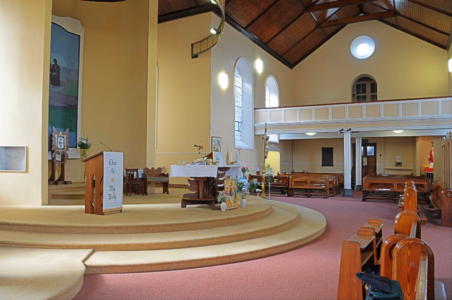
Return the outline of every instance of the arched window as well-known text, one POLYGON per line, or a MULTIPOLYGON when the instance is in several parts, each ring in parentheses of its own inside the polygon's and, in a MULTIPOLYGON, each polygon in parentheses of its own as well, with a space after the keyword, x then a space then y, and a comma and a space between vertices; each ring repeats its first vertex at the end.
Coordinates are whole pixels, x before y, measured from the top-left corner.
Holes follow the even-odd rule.
POLYGON ((242 126, 242 106, 243 90, 243 86, 242 77, 237 67, 235 70, 235 139, 237 140, 241 140, 242 126))
POLYGON ((273 107, 278 107, 279 105, 279 88, 276 80, 274 76, 271 75, 267 78, 266 83, 265 106, 266 108, 273 107))
POLYGON ((253 75, 251 66, 245 58, 239 58, 237 61, 234 72, 234 93, 235 97, 234 99, 235 117, 234 115, 235 148, 248 149, 254 149, 254 114, 253 91, 253 75))
POLYGON ((369 75, 360 75, 353 85, 352 96, 352 102, 363 102, 376 101, 378 100, 377 87, 377 83, 375 79, 369 75))

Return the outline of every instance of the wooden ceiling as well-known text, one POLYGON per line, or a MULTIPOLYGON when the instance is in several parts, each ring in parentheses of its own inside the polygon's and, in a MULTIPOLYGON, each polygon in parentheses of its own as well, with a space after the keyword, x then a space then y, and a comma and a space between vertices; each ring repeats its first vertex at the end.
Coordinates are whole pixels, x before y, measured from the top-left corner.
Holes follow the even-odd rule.
MULTIPOLYGON (((295 66, 317 49, 348 24, 373 20, 377 20, 432 44, 448 50, 451 43, 452 17, 452 0, 302 0, 226 0, 226 22, 232 26, 284 64, 291 68, 295 66)), ((211 11, 218 13, 219 9, 208 0, 159 0, 159 23, 211 11)))

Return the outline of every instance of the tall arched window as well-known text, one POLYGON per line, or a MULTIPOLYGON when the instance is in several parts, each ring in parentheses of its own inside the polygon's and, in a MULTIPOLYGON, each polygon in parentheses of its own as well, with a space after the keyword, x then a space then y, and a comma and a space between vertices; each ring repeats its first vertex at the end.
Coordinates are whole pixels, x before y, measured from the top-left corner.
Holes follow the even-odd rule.
POLYGON ((242 126, 242 104, 243 90, 243 86, 242 77, 237 67, 235 70, 235 140, 241 140, 242 126))
POLYGON ((352 102, 364 102, 377 101, 378 99, 377 86, 377 82, 372 76, 368 75, 360 75, 353 85, 352 96, 352 102))
POLYGON ((234 115, 235 148, 248 149, 254 149, 254 118, 253 83, 253 78, 252 69, 248 61, 244 58, 239 58, 237 61, 234 72, 234 107, 235 117, 234 115))
POLYGON ((279 105, 279 88, 276 80, 274 76, 271 75, 267 78, 266 83, 265 106, 266 108, 273 107, 278 107, 279 105))

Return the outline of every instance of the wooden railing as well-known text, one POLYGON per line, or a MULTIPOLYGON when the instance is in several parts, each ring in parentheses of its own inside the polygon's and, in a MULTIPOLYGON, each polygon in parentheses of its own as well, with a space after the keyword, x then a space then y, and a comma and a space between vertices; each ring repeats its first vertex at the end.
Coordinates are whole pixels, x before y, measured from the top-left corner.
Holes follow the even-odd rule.
POLYGON ((221 12, 221 21, 218 28, 212 30, 216 31, 204 39, 198 42, 192 43, 191 50, 191 54, 192 58, 197 58, 199 54, 200 54, 209 50, 212 48, 219 42, 224 31, 225 21, 225 5, 222 0, 213 0, 219 8, 221 12))

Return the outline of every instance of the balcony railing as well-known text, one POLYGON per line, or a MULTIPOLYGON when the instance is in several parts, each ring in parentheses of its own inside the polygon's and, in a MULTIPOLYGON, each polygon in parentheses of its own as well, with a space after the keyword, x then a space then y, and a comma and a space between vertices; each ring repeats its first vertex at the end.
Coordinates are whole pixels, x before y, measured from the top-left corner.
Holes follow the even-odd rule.
POLYGON ((373 102, 355 103, 347 103, 316 105, 255 109, 255 127, 262 127, 266 122, 270 127, 281 126, 312 125, 351 123, 391 122, 404 121, 418 121, 447 120, 452 121, 452 97, 442 97, 440 98, 432 98, 385 100, 373 102))

